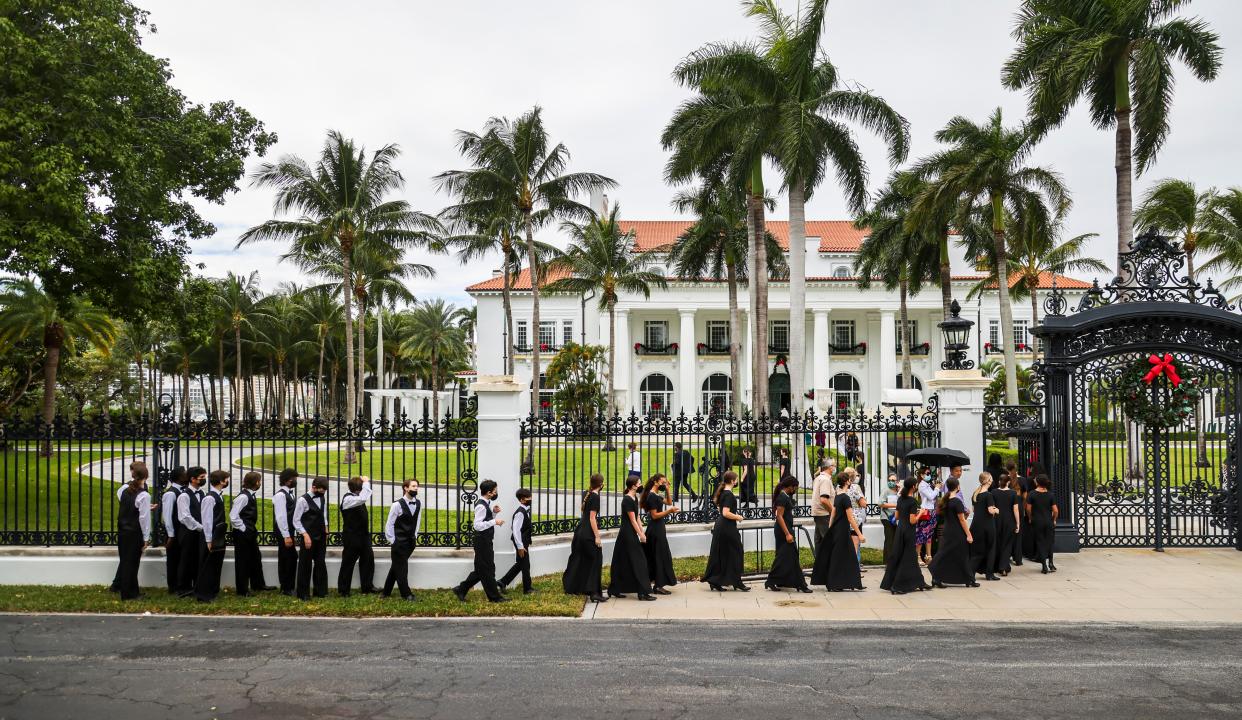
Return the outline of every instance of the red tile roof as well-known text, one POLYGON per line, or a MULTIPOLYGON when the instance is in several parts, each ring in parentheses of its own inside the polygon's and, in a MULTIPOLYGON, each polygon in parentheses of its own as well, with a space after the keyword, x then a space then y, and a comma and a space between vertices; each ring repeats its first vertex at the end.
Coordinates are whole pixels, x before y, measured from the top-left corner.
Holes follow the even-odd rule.
MULTIPOLYGON (((856 252, 868 231, 855 228, 852 221, 840 220, 816 221, 806 221, 806 237, 820 237, 819 253, 856 252)), ((636 249, 643 251, 662 249, 670 245, 693 224, 693 220, 650 221, 646 220, 632 221, 621 220, 620 224, 623 231, 635 233, 636 249)), ((783 249, 788 250, 789 223, 785 221, 766 221, 765 226, 783 249)))
MULTIPOLYGON (((1055 275, 1057 287, 1064 290, 1087 289, 1091 288, 1091 283, 1059 274, 1055 275)), ((1051 289, 1054 275, 1047 272, 1041 272, 1037 284, 1037 289, 1046 290, 1051 289)), ((1024 274, 1018 273, 1008 277, 1008 287, 1012 288, 1023 279, 1024 274)), ((954 280, 970 280, 977 281, 984 276, 955 276, 954 280)), ((995 282, 988 286, 994 290, 995 282)))
MULTIPOLYGON (((468 286, 465 291, 496 291, 503 290, 504 278, 500 275, 495 275, 490 279, 468 286)), ((512 282, 511 289, 529 291, 531 287, 529 268, 524 268, 512 282)), ((541 286, 546 286, 569 275, 568 270, 561 268, 554 268, 549 270, 541 286)))

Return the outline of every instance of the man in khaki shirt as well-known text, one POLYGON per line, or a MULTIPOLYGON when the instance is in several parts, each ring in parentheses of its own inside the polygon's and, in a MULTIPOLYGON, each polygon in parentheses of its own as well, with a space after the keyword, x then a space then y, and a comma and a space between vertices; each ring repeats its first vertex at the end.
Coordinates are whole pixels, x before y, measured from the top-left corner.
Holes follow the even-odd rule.
POLYGON ((836 492, 834 480, 836 467, 827 459, 819 461, 818 471, 812 482, 811 512, 815 526, 814 539, 815 551, 817 554, 822 539, 827 533, 836 492))

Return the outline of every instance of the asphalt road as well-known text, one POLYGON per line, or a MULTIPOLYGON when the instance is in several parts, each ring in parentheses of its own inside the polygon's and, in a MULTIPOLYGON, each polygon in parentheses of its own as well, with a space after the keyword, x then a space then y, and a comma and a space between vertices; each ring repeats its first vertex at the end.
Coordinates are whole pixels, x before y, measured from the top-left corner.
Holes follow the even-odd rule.
POLYGON ((668 623, 614 623, 567 620, 343 620, 65 616, 0 616, 0 718, 74 719, 310 718, 630 718, 787 718, 791 717, 926 718, 1217 718, 1242 716, 1242 626, 1198 627, 887 625, 668 623))

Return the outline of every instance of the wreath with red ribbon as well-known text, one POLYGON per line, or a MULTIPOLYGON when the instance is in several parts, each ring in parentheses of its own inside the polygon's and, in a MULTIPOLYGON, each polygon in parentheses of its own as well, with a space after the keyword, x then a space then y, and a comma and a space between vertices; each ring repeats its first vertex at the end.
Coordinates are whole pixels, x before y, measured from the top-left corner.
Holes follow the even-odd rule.
POLYGON ((1203 394, 1201 377, 1192 368, 1185 366, 1179 368, 1173 354, 1151 354, 1146 360, 1139 360, 1132 364, 1121 377, 1116 388, 1122 408, 1128 418, 1150 428, 1165 429, 1180 425, 1193 415, 1196 404, 1203 394), (1167 395, 1159 389, 1163 387, 1168 387, 1167 395))

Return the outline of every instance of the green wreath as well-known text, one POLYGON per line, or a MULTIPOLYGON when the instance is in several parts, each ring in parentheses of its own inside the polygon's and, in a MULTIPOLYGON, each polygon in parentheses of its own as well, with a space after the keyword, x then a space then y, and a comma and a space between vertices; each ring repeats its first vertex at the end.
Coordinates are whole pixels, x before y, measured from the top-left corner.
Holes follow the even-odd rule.
POLYGON ((1154 355, 1147 359, 1135 361, 1121 376, 1116 387, 1116 392, 1125 415, 1133 421, 1154 429, 1167 429, 1181 424, 1194 413, 1196 404, 1203 395, 1201 376, 1189 366, 1175 367, 1172 356, 1166 354, 1162 360, 1154 355), (1153 388, 1162 384, 1168 387, 1168 402, 1160 405, 1153 401, 1153 388), (1175 377, 1181 382, 1173 383, 1175 377))

